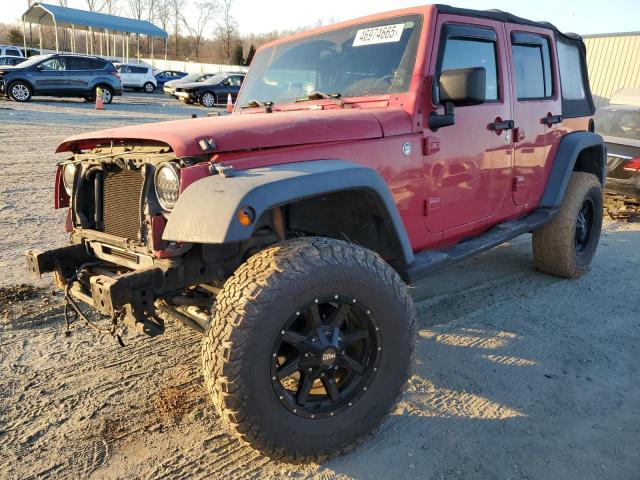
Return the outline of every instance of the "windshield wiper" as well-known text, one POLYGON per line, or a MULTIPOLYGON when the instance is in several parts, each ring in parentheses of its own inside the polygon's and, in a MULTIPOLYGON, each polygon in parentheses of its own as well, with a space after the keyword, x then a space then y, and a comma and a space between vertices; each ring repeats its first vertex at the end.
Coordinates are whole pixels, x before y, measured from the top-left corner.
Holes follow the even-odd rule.
POLYGON ((332 93, 328 94, 320 91, 314 91, 305 97, 296 99, 295 102, 300 102, 316 100, 325 99, 330 100, 334 103, 342 107, 346 104, 341 98, 341 93, 332 93))

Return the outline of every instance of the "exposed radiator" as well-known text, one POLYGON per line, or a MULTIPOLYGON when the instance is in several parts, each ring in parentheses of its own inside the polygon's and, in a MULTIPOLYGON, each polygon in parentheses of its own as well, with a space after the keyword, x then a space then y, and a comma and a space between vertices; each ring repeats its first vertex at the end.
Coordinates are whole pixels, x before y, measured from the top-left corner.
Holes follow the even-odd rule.
POLYGON ((117 171, 107 171, 103 178, 103 214, 104 232, 119 237, 131 239, 138 239, 141 225, 141 216, 140 209, 141 195, 144 179, 140 170, 119 170, 117 171))

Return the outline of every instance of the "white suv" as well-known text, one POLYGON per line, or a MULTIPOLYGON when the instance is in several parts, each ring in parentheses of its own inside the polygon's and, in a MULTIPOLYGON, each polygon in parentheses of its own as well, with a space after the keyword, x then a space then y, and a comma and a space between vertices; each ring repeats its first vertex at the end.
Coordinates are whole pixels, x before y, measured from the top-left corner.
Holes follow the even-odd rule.
POLYGON ((23 52, 20 48, 12 46, 6 45, 0 45, 0 56, 4 56, 19 57, 24 58, 24 56, 23 52))
POLYGON ((130 88, 138 90, 141 89, 148 93, 152 93, 157 88, 157 81, 153 73, 153 68, 144 65, 134 64, 116 64, 124 88, 130 88))

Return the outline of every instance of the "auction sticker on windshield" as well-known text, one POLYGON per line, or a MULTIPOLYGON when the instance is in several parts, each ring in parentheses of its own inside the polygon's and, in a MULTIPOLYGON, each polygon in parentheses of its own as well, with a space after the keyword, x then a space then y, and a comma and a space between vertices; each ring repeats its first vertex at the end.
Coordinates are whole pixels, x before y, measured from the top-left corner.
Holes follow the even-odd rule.
POLYGON ((398 42, 401 38, 405 23, 399 23, 401 24, 386 25, 357 30, 352 47, 375 44, 398 42))

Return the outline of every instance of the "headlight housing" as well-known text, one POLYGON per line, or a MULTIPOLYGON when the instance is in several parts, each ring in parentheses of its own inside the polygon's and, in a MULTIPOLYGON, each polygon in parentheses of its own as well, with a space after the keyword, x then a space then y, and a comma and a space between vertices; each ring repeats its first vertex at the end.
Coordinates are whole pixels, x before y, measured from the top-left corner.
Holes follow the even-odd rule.
POLYGON ((179 196, 180 178, 180 172, 179 168, 175 163, 167 162, 159 165, 155 173, 155 191, 159 202, 162 208, 168 211, 173 208, 179 196))
POLYGON ((76 164, 69 163, 64 166, 63 171, 63 183, 66 193, 70 196, 72 195, 76 170, 76 164))

